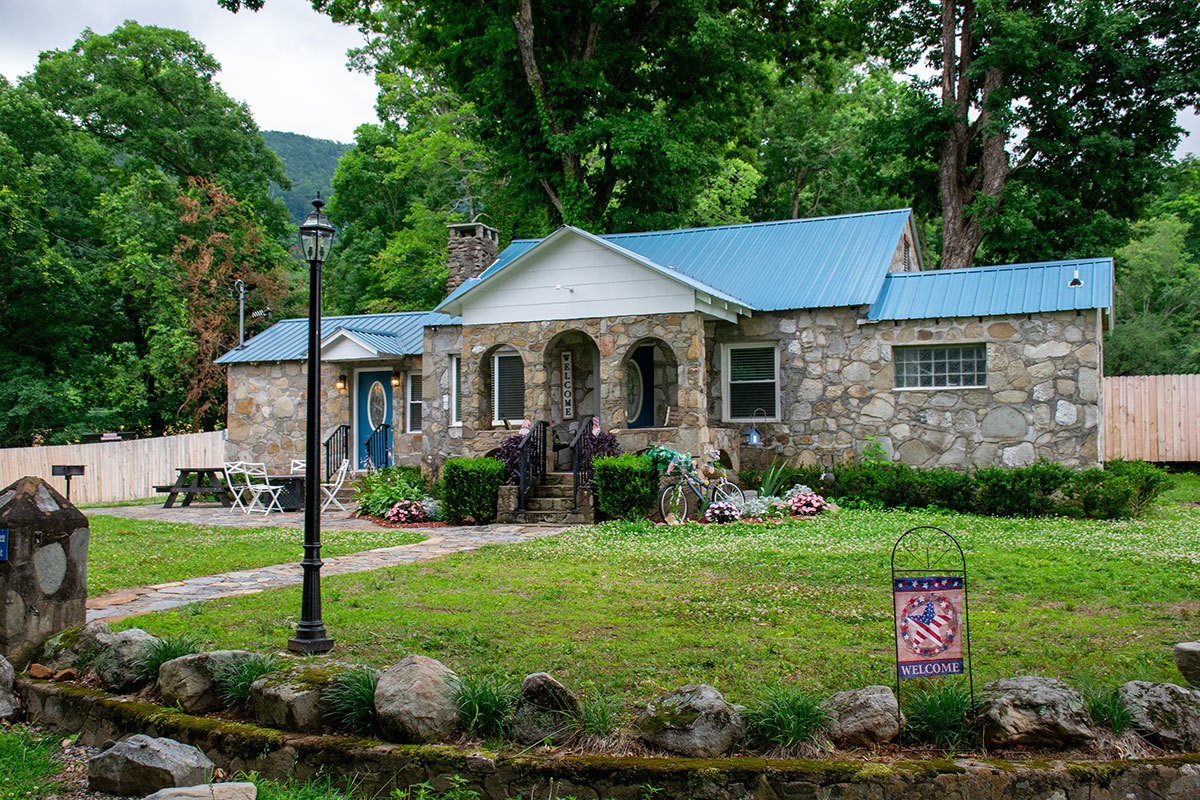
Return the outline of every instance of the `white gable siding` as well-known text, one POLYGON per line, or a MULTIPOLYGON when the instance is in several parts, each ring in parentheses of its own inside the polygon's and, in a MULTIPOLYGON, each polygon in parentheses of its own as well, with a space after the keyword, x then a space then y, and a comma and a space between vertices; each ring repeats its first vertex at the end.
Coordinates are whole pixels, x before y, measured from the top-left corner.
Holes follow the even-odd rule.
POLYGON ((373 359, 378 357, 377 353, 364 347, 359 343, 345 336, 340 336, 322 349, 321 356, 324 361, 344 361, 373 359))
POLYGON ((607 248, 574 236, 565 237, 530 256, 529 262, 513 265, 511 275, 499 274, 463 299, 462 322, 468 325, 684 312, 696 310, 695 291, 607 248))

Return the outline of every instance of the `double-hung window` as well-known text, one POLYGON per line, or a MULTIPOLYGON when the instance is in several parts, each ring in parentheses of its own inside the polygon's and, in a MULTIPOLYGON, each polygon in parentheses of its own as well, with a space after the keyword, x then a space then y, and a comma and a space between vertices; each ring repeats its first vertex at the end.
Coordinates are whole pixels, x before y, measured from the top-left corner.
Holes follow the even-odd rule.
POLYGON ((450 356, 449 375, 450 389, 449 393, 451 425, 462 425, 461 368, 461 356, 450 356))
POLYGON ((520 422, 525 416, 524 398, 525 392, 523 362, 521 356, 514 350, 501 350, 492 356, 492 420, 494 425, 502 425, 505 421, 520 422))
POLYGON ((982 388, 987 386, 987 369, 986 348, 985 344, 967 344, 965 345, 893 347, 893 356, 896 388, 982 388))
POLYGON ((730 421, 769 421, 778 419, 778 347, 773 343, 739 343, 726 345, 724 350, 725 400, 725 418, 730 421))
POLYGON ((423 408, 422 395, 422 375, 418 373, 408 373, 407 421, 407 430, 411 433, 419 433, 422 429, 422 412, 423 408))

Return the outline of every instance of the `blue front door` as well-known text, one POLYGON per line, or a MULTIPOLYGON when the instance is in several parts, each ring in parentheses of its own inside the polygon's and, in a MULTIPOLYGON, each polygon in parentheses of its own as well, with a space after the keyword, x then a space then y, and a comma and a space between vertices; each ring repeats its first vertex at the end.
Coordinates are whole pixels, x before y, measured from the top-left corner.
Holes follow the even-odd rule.
MULTIPOLYGON (((357 376, 357 462, 359 470, 368 468, 366 445, 372 434, 379 426, 392 424, 393 404, 391 381, 392 371, 360 371, 357 376)), ((381 463, 376 458, 376 466, 385 466, 390 460, 381 463)), ((390 436, 386 448, 390 450, 390 436)))

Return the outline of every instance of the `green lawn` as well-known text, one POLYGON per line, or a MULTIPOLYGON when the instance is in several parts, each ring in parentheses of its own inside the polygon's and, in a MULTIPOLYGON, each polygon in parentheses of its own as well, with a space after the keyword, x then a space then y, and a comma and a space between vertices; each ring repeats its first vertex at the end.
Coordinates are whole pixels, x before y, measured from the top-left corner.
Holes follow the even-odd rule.
MULTIPOLYGON (((924 513, 847 511, 835 517, 773 526, 654 526, 647 523, 609 523, 515 546, 491 547, 441 560, 324 579, 324 622, 337 641, 336 658, 383 667, 414 651, 439 658, 461 674, 493 674, 511 682, 543 669, 586 695, 610 694, 632 703, 687 682, 711 683, 737 702, 747 702, 764 684, 794 683, 821 693, 895 680, 888 583, 890 550, 896 537, 910 526, 933 523, 953 532, 967 552, 976 684, 1002 676, 1035 673, 1113 685, 1133 678, 1178 681, 1170 650, 1176 641, 1200 638, 1200 510, 1163 503, 1146 519, 1109 522, 1066 519, 1004 519, 924 513)), ((279 650, 300 605, 299 587, 187 607, 123 622, 159 634, 191 632, 204 636, 211 646, 279 650)))
POLYGON ((55 735, 21 727, 6 727, 0 730, 0 800, 28 800, 50 796, 55 793, 60 782, 53 778, 61 772, 61 767, 52 757, 59 740, 55 735))
MULTIPOLYGON (((256 528, 204 527, 177 523, 141 521, 103 515, 90 517, 91 536, 89 548, 88 579, 88 596, 96 596, 118 589, 186 579, 222 572, 301 560, 303 531, 268 527, 256 528)), ((374 531, 322 531, 322 555, 326 557, 422 541, 424 536, 409 530, 379 529, 374 531)))

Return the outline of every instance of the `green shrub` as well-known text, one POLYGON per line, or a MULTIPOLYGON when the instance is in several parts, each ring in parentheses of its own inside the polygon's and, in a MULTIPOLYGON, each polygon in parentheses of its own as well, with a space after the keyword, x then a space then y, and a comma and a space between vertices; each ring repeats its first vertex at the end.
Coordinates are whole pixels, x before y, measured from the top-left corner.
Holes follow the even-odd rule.
POLYGON ((495 458, 485 457, 481 458, 457 458, 448 460, 444 465, 442 479, 443 513, 448 521, 458 523, 470 520, 477 524, 484 524, 492 521, 496 518, 498 490, 504 479, 505 468, 503 463, 495 458))
POLYGON ((370 667, 359 666, 339 672, 331 681, 329 686, 322 694, 322 699, 328 703, 328 709, 325 715, 336 724, 362 734, 373 734, 378 732, 378 724, 374 699, 379 673, 370 667))
POLYGON ((952 750, 969 745, 973 739, 974 715, 969 692, 966 687, 958 683, 942 680, 918 684, 910 694, 904 710, 907 722, 904 732, 905 738, 929 743, 941 748, 952 750))
POLYGON ((972 511, 975 507, 976 482, 968 472, 943 467, 917 471, 921 487, 920 492, 928 504, 946 510, 967 513, 972 511))
POLYGON ((857 504, 883 504, 880 488, 884 473, 887 469, 887 465, 869 464, 856 465, 852 463, 845 463, 834 470, 835 481, 830 493, 838 499, 839 504, 848 507, 853 507, 857 504))
POLYGON ((904 508, 920 508, 928 505, 929 501, 924 492, 925 487, 919 470, 905 464, 896 463, 877 466, 878 478, 876 489, 879 498, 887 507, 904 508))
POLYGON ((1131 494, 1129 510, 1134 516, 1140 516, 1157 497, 1172 486, 1173 482, 1166 470, 1143 461, 1127 461, 1119 459, 1106 462, 1104 469, 1107 473, 1124 478, 1130 488, 1131 494))
POLYGON ((820 699, 796 686, 773 686, 767 688, 755 702, 748 706, 745 714, 747 721, 747 739, 750 744, 767 743, 791 748, 805 742, 818 743, 818 735, 826 720, 820 708, 820 699))
POLYGON ((157 684, 159 669, 163 663, 180 657, 197 653, 203 649, 203 642, 199 637, 189 634, 184 634, 177 636, 168 636, 156 639, 150 647, 147 656, 140 673, 140 679, 157 684))
POLYGON ((659 474, 655 464, 647 458, 629 453, 614 457, 597 458, 593 463, 597 508, 608 517, 634 519, 648 516, 655 508, 658 500, 659 474))
POLYGON ((1092 468, 1074 474, 1063 491, 1069 501, 1077 504, 1084 516, 1090 518, 1110 519, 1130 515, 1133 492, 1128 480, 1123 476, 1097 468, 1092 468))
POLYGON ((250 687, 259 678, 277 670, 279 661, 273 656, 253 654, 247 657, 219 663, 213 671, 213 679, 224 703, 228 706, 240 709, 246 708, 250 699, 250 687))
POLYGON ((1055 506, 1054 494, 1065 486, 1072 477, 1071 469, 1040 458, 1028 466, 1005 468, 990 466, 978 470, 974 476, 978 484, 977 507, 981 513, 997 516, 1040 516, 1051 512, 1055 506))
POLYGON ((491 676, 475 677, 469 676, 458 680, 456 690, 456 699, 459 715, 464 725, 471 734, 482 737, 503 735, 508 729, 517 694, 516 689, 491 676))
POLYGON ((358 515, 381 517, 400 500, 419 501, 426 494, 426 482, 419 467, 405 466, 393 466, 378 469, 367 473, 356 480, 354 484, 355 501, 358 506, 358 515))

